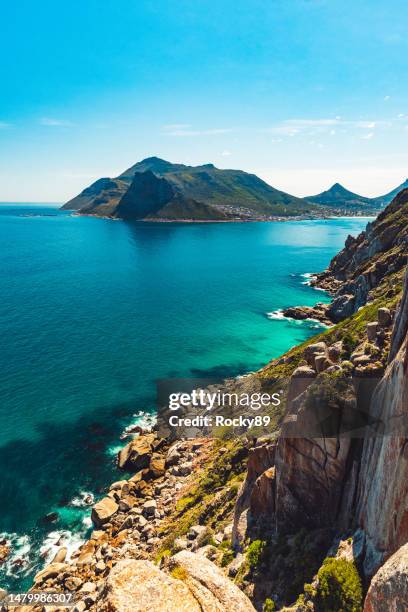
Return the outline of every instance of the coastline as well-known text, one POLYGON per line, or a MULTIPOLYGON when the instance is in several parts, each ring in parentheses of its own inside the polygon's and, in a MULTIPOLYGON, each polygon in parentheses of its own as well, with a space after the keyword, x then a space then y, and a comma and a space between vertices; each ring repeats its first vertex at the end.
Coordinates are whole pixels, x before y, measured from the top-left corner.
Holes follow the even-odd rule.
POLYGON ((189 224, 218 223, 257 223, 261 222, 268 223, 284 222, 303 221, 317 221, 339 219, 375 219, 375 216, 369 215, 324 215, 315 217, 307 216, 275 217, 267 218, 261 217, 257 218, 223 219, 180 219, 154 218, 132 219, 124 219, 115 217, 108 215, 100 215, 89 213, 83 213, 75 211, 71 211, 64 209, 74 217, 85 217, 96 218, 115 221, 122 221, 142 223, 178 223, 189 224))

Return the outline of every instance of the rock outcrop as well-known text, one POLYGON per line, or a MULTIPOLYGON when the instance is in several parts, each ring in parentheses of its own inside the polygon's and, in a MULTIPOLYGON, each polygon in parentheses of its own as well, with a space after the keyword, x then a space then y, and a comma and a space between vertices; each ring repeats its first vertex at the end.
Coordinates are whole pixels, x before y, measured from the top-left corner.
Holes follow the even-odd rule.
POLYGON ((372 579, 364 604, 364 612, 406 612, 408 605, 408 544, 405 544, 395 553, 388 560, 378 571, 372 579))
POLYGON ((118 454, 118 468, 129 471, 138 471, 148 467, 154 451, 158 443, 155 434, 148 434, 148 435, 137 437, 127 444, 118 454))
POLYGON ((207 559, 185 550, 178 553, 171 558, 168 565, 174 574, 178 574, 184 583, 189 589, 199 603, 200 609, 204 612, 228 612, 235 610, 242 612, 254 612, 254 608, 247 596, 232 582, 227 578, 220 568, 207 559))
POLYGON ((106 612, 201 612, 202 608, 183 581, 171 577, 160 570, 152 562, 128 559, 119 561, 108 577, 99 610, 106 612))

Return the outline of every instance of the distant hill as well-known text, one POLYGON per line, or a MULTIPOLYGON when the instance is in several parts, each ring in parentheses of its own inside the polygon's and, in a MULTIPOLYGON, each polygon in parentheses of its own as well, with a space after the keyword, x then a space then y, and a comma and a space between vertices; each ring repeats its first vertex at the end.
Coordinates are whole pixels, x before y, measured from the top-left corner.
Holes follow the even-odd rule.
POLYGON ((364 197, 354 193, 348 190, 338 183, 335 183, 330 189, 314 196, 310 196, 306 198, 310 202, 339 210, 344 209, 359 212, 366 210, 370 212, 376 208, 379 208, 379 204, 375 203, 373 199, 364 197))
POLYGON ((379 207, 384 207, 388 205, 394 198, 398 193, 407 188, 408 188, 408 179, 406 179, 403 183, 388 193, 382 196, 377 197, 372 199, 372 201, 376 203, 379 207))
POLYGON ((195 167, 181 164, 174 164, 156 157, 150 157, 139 162, 115 178, 101 178, 64 205, 63 209, 76 210, 81 213, 130 219, 209 219, 258 218, 264 216, 293 216, 303 214, 319 213, 321 209, 317 205, 274 188, 255 175, 239 170, 225 170, 216 168, 212 163, 195 167))

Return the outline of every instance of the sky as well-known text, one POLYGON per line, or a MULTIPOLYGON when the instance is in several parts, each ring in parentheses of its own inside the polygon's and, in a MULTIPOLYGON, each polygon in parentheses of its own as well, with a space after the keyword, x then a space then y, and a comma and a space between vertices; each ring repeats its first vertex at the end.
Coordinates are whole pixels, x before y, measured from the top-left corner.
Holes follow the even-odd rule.
POLYGON ((153 155, 172 161, 195 165, 210 162, 221 168, 237 168, 256 173, 275 187, 300 196, 321 192, 335 182, 366 196, 380 195, 399 185, 408 175, 408 38, 406 34, 408 7, 406 0, 259 0, 79 0, 40 0, 3 3, 0 39, 0 201, 66 201, 99 177, 116 175, 137 161, 153 155))

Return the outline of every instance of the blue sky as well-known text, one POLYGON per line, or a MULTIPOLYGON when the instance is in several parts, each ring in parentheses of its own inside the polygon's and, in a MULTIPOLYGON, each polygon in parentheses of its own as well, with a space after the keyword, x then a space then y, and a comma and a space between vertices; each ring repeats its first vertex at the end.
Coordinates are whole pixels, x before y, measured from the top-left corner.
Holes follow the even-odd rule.
POLYGON ((24 0, 3 5, 0 38, 0 201, 65 201, 100 176, 113 176, 140 159, 152 155, 190 164, 211 162, 220 167, 232 167, 254 172, 275 186, 297 195, 315 194, 337 181, 365 195, 378 195, 397 185, 408 176, 408 78, 407 0, 352 0, 218 0, 101 0, 41 1, 24 0))

